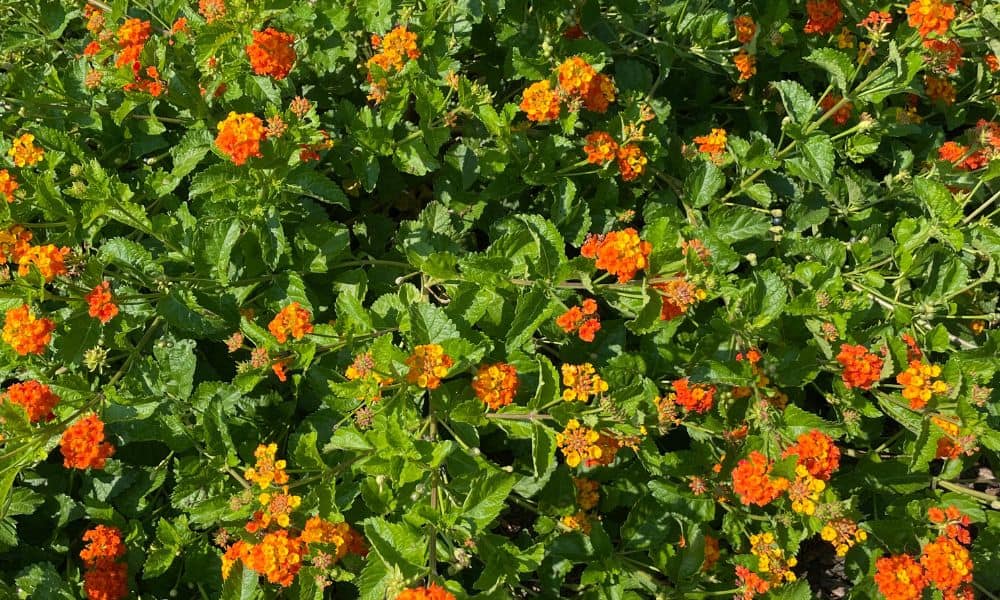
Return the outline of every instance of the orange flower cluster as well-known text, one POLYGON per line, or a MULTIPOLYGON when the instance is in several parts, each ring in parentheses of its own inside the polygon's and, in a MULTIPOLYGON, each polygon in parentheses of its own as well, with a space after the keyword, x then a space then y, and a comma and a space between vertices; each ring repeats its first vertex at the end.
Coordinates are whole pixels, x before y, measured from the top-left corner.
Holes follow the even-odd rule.
POLYGON ((12 158, 15 165, 19 167, 31 166, 39 162, 43 159, 45 152, 42 148, 34 145, 35 138, 33 134, 26 133, 14 139, 8 153, 12 158))
POLYGON ((10 309, 6 313, 2 337, 3 341, 9 344, 19 355, 36 354, 42 354, 51 340, 51 335, 55 328, 54 322, 46 318, 36 318, 28 305, 24 305, 10 309))
POLYGON ((15 262, 19 261, 21 256, 28 250, 33 235, 30 230, 26 230, 21 226, 15 225, 4 230, 0 230, 0 263, 15 262))
POLYGON ((585 142, 584 151, 587 155, 587 162, 591 164, 602 165, 615 160, 618 152, 619 146, 612 136, 608 133, 603 131, 596 131, 586 135, 585 142))
POLYGON ((940 366, 923 363, 918 360, 911 360, 907 369, 897 375, 896 380, 903 388, 902 394, 904 399, 908 400, 911 408, 915 410, 920 410, 928 403, 934 394, 945 394, 948 390, 947 384, 940 380, 934 379, 940 375, 941 371, 940 366))
POLYGON ((116 316, 119 312, 119 307, 115 304, 110 289, 110 283, 107 281, 104 281, 93 288, 85 297, 88 304, 88 308, 89 316, 96 318, 102 323, 106 323, 116 316))
POLYGON ((917 29, 921 37, 926 38, 931 34, 944 35, 956 14, 955 7, 952 3, 941 0, 913 0, 907 7, 908 22, 910 26, 917 29))
POLYGON ((561 395, 564 401, 575 401, 587 402, 592 397, 601 395, 609 389, 608 384, 596 372, 591 362, 578 365, 563 364, 561 368, 562 382, 566 388, 561 395))
POLYGON ((244 477, 249 481, 256 484, 262 489, 267 489, 272 483, 283 485, 288 483, 288 476, 285 470, 287 465, 286 460, 275 460, 277 449, 276 443, 258 445, 254 453, 256 461, 255 466, 245 470, 244 477))
POLYGON ((690 384, 688 378, 685 378, 673 381, 673 386, 675 398, 675 403, 685 408, 687 411, 701 414, 710 410, 713 405, 714 395, 716 391, 715 386, 711 386, 700 384, 690 384))
POLYGON ((868 352, 864 346, 858 345, 842 344, 836 359, 843 367, 842 379, 848 389, 856 387, 865 390, 869 390, 871 386, 880 380, 884 361, 878 355, 868 352))
POLYGON ((313 332, 313 326, 311 322, 312 316, 310 311, 304 308, 297 302, 292 302, 279 311, 268 325, 268 329, 280 344, 287 343, 289 335, 298 340, 313 332))
POLYGON ((219 19, 223 18, 226 14, 226 8, 224 0, 199 0, 199 5, 198 12, 205 18, 206 22, 210 24, 219 19))
POLYGON ((56 276, 67 275, 67 270, 64 263, 64 257, 68 255, 70 251, 68 247, 59 248, 51 244, 30 247, 20 255, 19 261, 18 276, 28 276, 33 265, 46 281, 51 282, 56 276))
POLYGON ((550 89, 551 85, 547 79, 531 84, 524 92, 520 105, 520 109, 525 112, 528 119, 535 122, 542 123, 557 119, 560 113, 560 104, 558 94, 550 89))
POLYGON ((739 15, 733 21, 733 25, 735 30, 737 41, 741 44, 747 44, 751 42, 757 30, 757 26, 752 17, 748 15, 739 15))
POLYGON ((755 56, 749 53, 744 49, 740 49, 733 57, 734 64, 739 74, 739 80, 744 81, 748 80, 754 76, 757 72, 755 56))
POLYGON ((579 466, 582 461, 600 460, 604 451, 598 443, 602 436, 595 430, 582 426, 577 419, 570 419, 563 432, 556 434, 557 445, 561 450, 568 466, 572 468, 579 466))
POLYGON ((1000 57, 993 53, 988 53, 982 58, 988 70, 992 73, 1000 72, 1000 57))
POLYGON ((917 600, 923 597, 924 588, 931 585, 941 592, 945 600, 971 600, 974 596, 971 588, 973 564, 969 550, 964 546, 972 542, 967 527, 971 520, 952 505, 944 509, 933 507, 928 511, 929 520, 944 531, 935 540, 924 545, 919 562, 907 554, 881 558, 877 561, 875 579, 880 591, 888 600, 917 600))
POLYGON ((698 288, 687 280, 685 274, 680 274, 676 277, 661 283, 654 283, 652 287, 661 294, 661 310, 660 319, 667 321, 672 320, 686 313, 688 309, 698 302, 705 299, 707 295, 705 290, 698 288))
POLYGON ((428 586, 411 588, 402 591, 396 598, 396 600, 455 600, 455 596, 442 587, 433 583, 428 586))
POLYGON ((945 142, 938 150, 939 159, 952 163, 957 169, 971 171, 986 167, 992 159, 1000 157, 1000 125, 991 121, 980 120, 974 130, 973 146, 962 145, 954 141, 945 142))
POLYGON ((771 478, 770 474, 774 463, 758 451, 752 451, 747 459, 741 459, 732 473, 733 488, 744 505, 754 504, 758 506, 764 506, 777 498, 788 488, 789 482, 784 478, 771 478))
POLYGON ((562 525, 571 530, 581 531, 583 534, 588 535, 591 533, 592 529, 591 517, 586 511, 580 510, 573 514, 563 516, 560 520, 562 525))
POLYGON ((89 600, 118 600, 127 596, 127 563, 116 561, 124 556, 126 550, 121 538, 121 532, 117 528, 99 525, 83 533, 83 540, 89 544, 79 553, 87 570, 84 575, 84 590, 89 600))
POLYGON ((804 30, 805 34, 822 35, 827 35, 833 32, 843 18, 843 14, 839 0, 808 0, 806 4, 806 10, 808 17, 804 30))
MULTIPOLYGON (((846 124, 851 118, 853 111, 853 106, 850 102, 846 102, 831 116, 831 120, 837 125, 842 126, 846 124)), ((840 95, 831 93, 824 96, 820 103, 820 107, 824 113, 831 111, 843 99, 840 95)))
POLYGON ((721 128, 713 128, 709 134, 702 136, 698 136, 693 139, 694 143, 698 145, 699 152, 709 155, 713 160, 718 160, 726 150, 727 136, 726 130, 721 128))
POLYGON ((367 61, 369 66, 376 65, 385 72, 398 71, 404 67, 407 59, 416 60, 422 55, 417 45, 417 34, 409 31, 406 26, 398 26, 391 31, 382 38, 373 34, 371 41, 373 48, 381 48, 380 52, 367 61))
POLYGON ((497 410, 502 407, 511 404, 517 392, 519 384, 516 368, 509 364, 502 362, 480 366, 472 381, 472 386, 477 398, 493 410, 497 410))
POLYGON ((911 556, 904 554, 899 556, 881 557, 876 562, 876 572, 873 578, 880 592, 889 600, 919 600, 923 595, 923 591, 927 584, 921 567, 911 556))
POLYGON ((33 423, 43 420, 48 421, 54 419, 53 408, 59 403, 60 398, 52 392, 48 386, 35 380, 12 384, 0 397, 0 399, 22 407, 27 414, 29 422, 33 423))
POLYGON ((837 556, 842 557, 856 544, 867 540, 867 534, 865 530, 860 529, 855 521, 846 517, 841 517, 829 521, 823 528, 820 533, 821 539, 828 542, 834 547, 837 556))
POLYGON ((303 529, 300 538, 308 544, 323 544, 336 546, 335 558, 339 559, 349 553, 365 556, 368 551, 363 538, 358 532, 345 522, 332 523, 314 515, 308 519, 303 529))
POLYGON ((970 171, 985 167, 987 162, 980 159, 986 157, 979 152, 971 152, 970 147, 958 143, 954 141, 946 141, 938 150, 938 155, 939 159, 953 164, 957 169, 970 171))
POLYGON ((862 21, 858 23, 858 26, 864 28, 874 37, 880 35, 893 21, 891 14, 883 11, 870 11, 866 17, 862 21))
POLYGON ((770 584, 758 575, 742 565, 737 565, 735 569, 739 587, 742 593, 736 597, 745 600, 751 600, 757 595, 766 593, 770 588, 770 584))
POLYGON ((4 197, 8 203, 13 203, 15 200, 14 192, 19 188, 19 183, 12 177, 7 169, 0 169, 0 196, 4 197))
POLYGON ((593 299, 585 299, 582 305, 572 307, 555 319, 556 323, 564 332, 569 333, 577 332, 580 339, 586 342, 592 342, 597 331, 601 329, 600 319, 597 313, 597 302, 593 299))
POLYGON ((150 65, 143 70, 139 62, 137 61, 132 63, 133 77, 135 81, 124 84, 123 89, 126 92, 144 92, 149 94, 154 97, 159 97, 165 89, 164 83, 160 76, 157 67, 150 65))
POLYGON ((947 79, 930 75, 925 75, 924 80, 926 95, 930 100, 940 102, 947 106, 953 105, 956 99, 956 89, 953 83, 947 79))
POLYGON ((245 49, 252 69, 255 74, 269 76, 276 80, 283 80, 289 73, 297 57, 293 46, 295 39, 293 35, 268 27, 264 31, 252 31, 253 41, 245 49))
POLYGON ((607 110, 609 104, 615 100, 616 92, 612 79, 598 72, 578 55, 564 61, 557 69, 557 77, 561 91, 567 96, 579 98, 587 109, 594 112, 603 113, 607 110))
POLYGON ((701 567, 701 571, 706 573, 712 570, 712 569, 718 561, 721 555, 720 550, 719 539, 711 535, 704 534, 704 558, 701 567))
POLYGON ((406 378, 409 383, 417 385, 422 388, 433 390, 439 386, 442 378, 446 377, 449 370, 454 364, 453 359, 445 353, 443 347, 437 344, 417 345, 412 353, 404 362, 409 368, 406 378))
POLYGON ((217 124, 219 132, 215 141, 215 145, 221 152, 229 157, 236 166, 242 165, 251 157, 261 158, 260 143, 265 137, 263 121, 252 113, 239 114, 235 112, 230 112, 226 119, 217 124))
POLYGON ((797 464, 806 468, 813 477, 826 481, 830 479, 833 472, 838 469, 841 453, 829 435, 815 429, 799 436, 794 444, 785 449, 782 455, 782 459, 792 455, 797 456, 797 464))
POLYGON ((116 33, 116 37, 120 51, 114 66, 119 68, 137 62, 147 41, 151 35, 151 23, 137 18, 130 18, 123 23, 116 33))
POLYGON ((978 450, 975 436, 970 434, 961 436, 959 424, 934 415, 930 422, 943 431, 945 435, 938 439, 935 457, 948 460, 960 458, 963 454, 971 456, 978 450))
POLYGON ((619 283, 624 283, 634 278, 638 270, 648 267, 648 257, 652 250, 652 244, 640 239, 637 231, 633 228, 629 228, 619 231, 613 231, 603 235, 590 234, 581 248, 581 255, 587 258, 594 258, 596 268, 605 270, 617 276, 619 283))
POLYGON ((64 431, 60 440, 60 449, 64 459, 63 463, 66 468, 103 470, 107 459, 114 454, 115 446, 105 441, 104 422, 95 414, 91 413, 72 424, 64 431))
POLYGON ((289 535, 289 531, 281 529, 266 534, 258 544, 251 545, 243 563, 252 570, 265 576, 269 582, 286 587, 290 586, 301 567, 303 555, 307 552, 307 545, 298 537, 289 535))

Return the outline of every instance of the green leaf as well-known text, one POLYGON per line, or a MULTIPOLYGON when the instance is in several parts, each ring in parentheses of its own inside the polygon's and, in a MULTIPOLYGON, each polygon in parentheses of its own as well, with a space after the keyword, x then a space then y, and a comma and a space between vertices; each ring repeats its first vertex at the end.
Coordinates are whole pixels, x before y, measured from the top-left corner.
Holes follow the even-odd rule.
POLYGON ((545 279, 550 279, 555 276, 559 268, 565 261, 564 249, 565 243, 561 235, 554 224, 540 216, 533 215, 518 215, 516 218, 525 224, 538 246, 539 252, 539 259, 534 266, 538 275, 545 279))
POLYGON ((479 530, 484 530, 500 513, 504 507, 506 499, 518 479, 513 475, 499 472, 495 472, 479 477, 474 481, 461 509, 461 516, 471 520, 479 530))
POLYGON ((459 332, 454 323, 440 307, 423 302, 410 305, 409 311, 411 326, 411 333, 415 344, 436 344, 446 340, 461 338, 459 332))
POLYGON ((261 596, 261 591, 258 585, 258 574, 252 570, 243 566, 242 562, 238 561, 234 565, 229 577, 224 583, 221 595, 221 600, 252 600, 261 596))
POLYGON ((787 290, 780 277, 771 271, 764 271, 754 273, 755 283, 748 310, 752 325, 757 328, 763 327, 778 317, 782 312, 787 302, 787 290))
POLYGON ((544 290, 537 288, 533 288, 518 299, 513 320, 510 325, 506 340, 506 345, 509 351, 520 348, 531 338, 539 327, 551 314, 553 309, 549 298, 544 290))
POLYGON ((829 183, 832 176, 835 164, 835 157, 833 145, 827 134, 818 133, 810 136, 799 144, 800 151, 805 158, 809 169, 806 173, 807 178, 821 184, 829 183))
POLYGON ((816 103, 812 96, 802 85, 795 81, 787 80, 775 82, 772 84, 779 92, 782 98, 786 111, 793 121, 799 124, 804 124, 808 123, 813 114, 816 107, 816 103))
POLYGON ((819 48, 812 51, 805 59, 821 67, 828 72, 834 85, 843 93, 847 91, 848 82, 851 74, 854 69, 854 62, 851 58, 841 51, 830 48, 819 48))
POLYGON ((535 477, 538 478, 547 472, 553 462, 554 458, 556 445, 554 433, 551 429, 536 422, 532 423, 532 461, 535 477))
POLYGON ((913 179, 913 188, 916 196, 928 209, 934 218, 949 225, 955 225, 962 217, 962 210, 947 187, 940 183, 923 177, 913 179))
POLYGON ((349 209, 350 205, 346 196, 339 186, 327 177, 307 167, 299 167, 290 173, 285 180, 285 189, 331 204, 340 206, 349 209))
POLYGON ((326 465, 321 456, 317 448, 318 433, 314 430, 309 430, 308 432, 302 433, 294 438, 292 456, 295 465, 303 469, 315 470, 320 471, 325 469, 326 465))
POLYGON ((699 162, 684 182, 684 196, 693 207, 702 207, 708 205, 714 198, 717 193, 722 190, 725 184, 725 176, 717 166, 708 160, 704 160, 699 162))

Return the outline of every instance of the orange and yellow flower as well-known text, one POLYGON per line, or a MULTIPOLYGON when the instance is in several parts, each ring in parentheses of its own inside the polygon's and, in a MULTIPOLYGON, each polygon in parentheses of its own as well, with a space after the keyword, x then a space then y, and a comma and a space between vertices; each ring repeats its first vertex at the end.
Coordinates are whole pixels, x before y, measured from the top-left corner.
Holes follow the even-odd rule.
POLYGON ((615 99, 617 92, 615 85, 611 78, 601 72, 595 75, 582 98, 584 107, 590 111, 598 113, 604 113, 615 99))
POLYGON ((223 18, 226 14, 226 8, 224 0, 199 0, 199 13, 205 18, 206 22, 210 24, 219 19, 223 18))
POLYGON ((110 290, 110 283, 107 281, 103 281, 94 288, 84 297, 88 304, 88 310, 89 316, 96 318, 102 323, 106 323, 115 317, 119 312, 119 307, 115 304, 114 299, 110 290))
POLYGON ((896 556, 882 557, 876 561, 876 571, 874 578, 880 592, 889 600, 919 600, 923 596, 923 591, 927 584, 922 568, 911 556, 904 554, 896 556))
POLYGON ((251 569, 265 576, 269 582, 289 588, 302 565, 302 559, 307 550, 306 544, 298 537, 290 535, 287 530, 282 529, 266 534, 260 543, 254 545, 250 551, 246 563, 251 569))
POLYGON ((7 169, 0 169, 0 196, 4 197, 8 203, 13 203, 15 200, 14 192, 19 188, 19 183, 12 177, 7 169))
POLYGON ((595 266, 599 269, 603 269, 617 276, 619 283, 624 283, 634 278, 638 270, 648 267, 648 258, 653 246, 648 242, 641 240, 636 229, 628 228, 620 231, 613 231, 603 235, 590 234, 581 248, 581 256, 595 259, 595 266))
POLYGON ((46 318, 36 318, 28 305, 24 305, 7 310, 2 336, 3 341, 9 344, 19 355, 34 354, 42 354, 51 340, 51 335, 55 328, 55 323, 46 318))
POLYGON ((953 105, 956 99, 956 89, 954 84, 946 78, 929 75, 925 75, 924 79, 925 89, 928 98, 934 101, 938 101, 947 106, 953 105))
POLYGON ((262 31, 253 31, 253 42, 245 47, 246 52, 252 69, 255 74, 269 76, 276 80, 283 80, 289 73, 297 57, 293 45, 296 38, 292 35, 269 27, 262 31))
POLYGON ((35 135, 26 133, 14 139, 8 153, 12 158, 17 167, 31 166, 39 162, 43 159, 45 152, 41 147, 34 145, 35 135))
POLYGON ((964 586, 972 582, 973 563, 968 549, 953 539, 947 536, 938 536, 934 541, 925 545, 919 562, 924 569, 924 575, 927 581, 943 593, 955 594, 964 586))
POLYGON ((623 181, 632 181, 636 179, 644 173, 648 162, 647 158, 641 147, 635 144, 627 144, 618 148, 617 157, 617 161, 620 173, 623 181))
POLYGON ((582 461, 598 460, 602 457, 603 449, 597 444, 602 435, 595 430, 582 426, 577 419, 570 419, 563 432, 556 434, 557 445, 562 452, 568 466, 575 469, 582 461))
POLYGON ((804 465, 799 464, 796 468, 796 478, 790 482, 787 492, 792 503, 791 507, 794 512, 810 516, 814 515, 820 495, 827 485, 822 480, 812 476, 804 465))
POLYGON ((442 587, 432 583, 425 587, 416 587, 403 590, 396 598, 396 600, 455 600, 455 596, 442 587))
POLYGON ((276 460, 277 446, 274 442, 266 445, 261 444, 256 449, 254 453, 256 461, 254 466, 245 470, 244 477, 249 481, 256 484, 262 489, 268 488, 271 484, 284 485, 288 483, 288 476, 285 470, 287 465, 286 460, 276 460))
POLYGON ((404 362, 409 368, 406 378, 409 383, 418 385, 419 387, 432 390, 437 388, 441 384, 441 379, 447 376, 449 370, 453 365, 453 359, 445 353, 443 347, 437 344, 417 345, 412 353, 404 362))
POLYGON ((60 440, 60 449, 64 459, 63 463, 66 468, 103 470, 107 459, 114 454, 115 447, 105 440, 104 423, 96 414, 91 413, 72 424, 64 431, 60 440))
POLYGON ((589 89, 593 80, 597 74, 594 68, 579 56, 574 56, 564 61, 557 69, 557 77, 560 88, 565 94, 569 95, 584 96, 589 89))
POLYGON ((292 302, 279 311, 268 325, 268 329, 280 345, 287 342, 289 335, 299 341, 306 335, 312 333, 314 329, 311 321, 312 315, 310 311, 304 308, 297 302, 292 302))
POLYGON ((857 523, 852 519, 845 517, 841 517, 830 521, 823 527, 820 533, 821 539, 830 543, 834 548, 837 556, 842 557, 846 555, 850 548, 857 544, 867 540, 867 534, 864 530, 859 528, 857 523))
POLYGON ((945 394, 948 390, 947 384, 936 378, 941 374, 940 366, 923 363, 918 360, 912 360, 906 370, 896 376, 896 380, 903 388, 902 394, 904 399, 908 400, 911 408, 918 410, 922 409, 930 400, 934 394, 945 394))
POLYGON ((488 406, 491 410, 496 410, 511 403, 516 395, 519 383, 515 366, 502 362, 480 366, 472 381, 472 386, 477 398, 488 406))
POLYGON ((796 581, 797 577, 790 569, 798 564, 795 556, 786 558, 783 550, 777 543, 773 533, 769 532, 750 535, 749 539, 751 546, 751 554, 757 558, 757 571, 768 574, 772 585, 779 585, 784 582, 796 581))
POLYGON ((925 38, 932 34, 943 35, 947 33, 949 25, 956 15, 955 7, 952 3, 941 0, 915 0, 908 5, 906 10, 909 25, 919 31, 920 36, 925 38))
POLYGON ((54 419, 53 408, 59 403, 60 398, 52 392, 48 386, 35 380, 31 380, 13 384, 1 395, 0 399, 22 407, 26 412, 29 422, 33 423, 43 420, 48 421, 54 419))
POLYGON ((115 561, 124 556, 126 552, 126 548, 123 542, 120 530, 111 526, 99 525, 86 531, 82 538, 87 544, 79 554, 85 565, 89 568, 95 567, 105 561, 115 561))
POLYGON ((556 324, 566 333, 576 332, 582 341, 592 342, 597 331, 601 330, 601 325, 597 310, 597 302, 592 299, 585 299, 581 305, 571 307, 564 313, 556 318, 556 324))
POLYGON ((685 408, 687 411, 701 414, 710 410, 713 405, 714 395, 716 391, 716 387, 702 384, 690 384, 688 378, 683 378, 672 382, 675 396, 675 403, 685 408))
POLYGON ((558 118, 560 113, 559 95, 550 89, 551 85, 548 79, 531 84, 524 92, 520 106, 521 110, 525 112, 528 119, 535 122, 544 123, 558 118))
POLYGON ((226 119, 218 123, 218 134, 215 141, 216 147, 224 154, 230 158, 235 165, 242 165, 251 157, 261 158, 260 143, 265 137, 264 124, 260 118, 251 113, 239 114, 235 112, 230 112, 226 119))
POLYGON ((782 455, 782 459, 792 455, 797 456, 797 465, 805 467, 812 476, 824 481, 829 480, 833 472, 838 469, 841 453, 830 436, 815 429, 799 436, 794 444, 785 449, 782 455))
POLYGON ((694 143, 698 145, 699 152, 706 154, 715 159, 719 157, 726 151, 727 133, 725 129, 719 128, 713 128, 709 134, 702 136, 698 136, 693 139, 694 143))
POLYGON ((602 131, 595 131, 586 136, 584 150, 587 156, 587 162, 591 164, 603 165, 616 159, 619 147, 617 143, 609 133, 602 131))
POLYGON ((752 17, 748 15, 740 15, 734 19, 733 24, 738 42, 742 44, 747 44, 752 40, 757 30, 757 26, 752 17))
POLYGON ((561 368, 562 382, 566 388, 561 395, 564 401, 574 401, 587 402, 593 397, 599 396, 609 389, 608 384, 596 372, 591 362, 579 365, 563 364, 561 368))
POLYGON ((122 24, 116 33, 116 37, 120 51, 115 63, 116 67, 120 68, 126 65, 131 65, 138 60, 146 43, 150 38, 152 30, 151 23, 137 18, 129 18, 122 24))
POLYGON ((59 248, 51 244, 29 247, 20 257, 18 272, 19 276, 28 276, 33 266, 40 273, 46 282, 51 282, 55 277, 68 274, 64 261, 65 256, 69 254, 69 247, 59 248))
POLYGON ((664 282, 654 283, 652 287, 660 293, 661 299, 661 310, 660 319, 668 321, 685 314, 693 305, 707 297, 705 290, 698 288, 687 280, 686 275, 682 274, 664 282))
POLYGON ((756 61, 756 57, 745 50, 746 49, 742 49, 732 56, 734 64, 739 74, 739 81, 745 81, 750 79, 757 73, 756 61))
POLYGON ((33 236, 30 230, 18 225, 13 225, 4 230, 0 230, 0 263, 14 262, 18 262, 30 247, 30 242, 33 236))

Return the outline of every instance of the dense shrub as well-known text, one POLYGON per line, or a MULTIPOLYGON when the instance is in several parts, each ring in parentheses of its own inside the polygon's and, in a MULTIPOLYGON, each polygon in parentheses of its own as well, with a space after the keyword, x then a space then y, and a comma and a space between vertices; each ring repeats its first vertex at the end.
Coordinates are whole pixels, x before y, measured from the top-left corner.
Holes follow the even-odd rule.
POLYGON ((0 2, 0 196, 0 318, 0 596, 15 598, 557 598, 995 598, 1000 586, 998 351, 997 264, 1000 257, 1000 10, 989 0, 880 3, 828 0, 722 1, 330 0, 129 0, 76 2, 0 2))

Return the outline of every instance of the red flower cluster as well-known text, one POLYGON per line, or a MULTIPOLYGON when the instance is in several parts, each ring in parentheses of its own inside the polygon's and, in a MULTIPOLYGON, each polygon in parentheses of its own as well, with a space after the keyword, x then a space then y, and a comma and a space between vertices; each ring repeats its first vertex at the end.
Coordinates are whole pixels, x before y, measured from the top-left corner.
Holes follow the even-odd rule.
POLYGON ((278 313, 268 325, 268 329, 280 344, 286 343, 290 334, 297 341, 314 331, 311 321, 312 316, 310 311, 304 308, 297 302, 291 302, 278 313))
POLYGON ((592 342, 597 331, 601 329, 596 300, 587 298, 580 306, 573 306, 560 316, 556 318, 556 323, 564 332, 569 333, 577 332, 580 339, 587 342, 592 342))
MULTIPOLYGON (((837 125, 844 126, 850 119, 853 112, 853 106, 849 101, 840 106, 840 108, 831 116, 831 120, 837 125)), ((820 103, 820 107, 824 113, 828 112, 844 99, 840 95, 831 93, 824 96, 820 103)))
POLYGON ((104 468, 107 458, 113 455, 116 447, 105 441, 104 424, 96 414, 90 414, 75 422, 64 431, 60 441, 60 449, 64 459, 63 463, 66 468, 86 469, 91 468, 100 470, 104 468))
POLYGON ((128 563, 116 562, 125 555, 126 550, 121 538, 121 532, 117 528, 101 525, 84 532, 83 540, 89 544, 79 553, 87 570, 84 575, 84 587, 88 600, 119 600, 128 594, 127 583, 128 563))
POLYGON ((268 27, 264 31, 253 31, 253 42, 245 47, 246 52, 254 74, 269 76, 276 80, 283 80, 289 73, 297 57, 293 46, 295 39, 293 35, 268 27))
POLYGON ((428 586, 411 588, 402 591, 396 598, 396 600, 455 600, 455 596, 442 587, 432 583, 428 586))
POLYGON ((839 0, 808 0, 806 4, 806 8, 808 19, 804 29, 805 34, 824 35, 832 33, 843 18, 843 14, 839 0))
POLYGON ((22 407, 27 414, 29 422, 33 423, 43 420, 49 421, 55 418, 52 409, 59 403, 60 398, 52 392, 50 388, 46 385, 34 380, 12 384, 0 398, 0 399, 22 407))
POLYGON ((881 379, 881 373, 883 366, 883 360, 878 355, 868 352, 864 346, 858 345, 843 344, 836 359, 843 367, 842 379, 848 389, 856 387, 864 390, 868 390, 881 379))
POLYGON ((151 36, 151 22, 134 18, 130 18, 123 23, 116 33, 116 37, 120 50, 115 66, 119 68, 137 62, 145 44, 151 36))
POLYGON ((590 234, 581 249, 581 256, 595 259, 595 266, 617 276, 619 283, 624 283, 634 278, 638 270, 648 267, 648 257, 652 250, 652 244, 640 239, 636 230, 632 228, 628 228, 621 231, 613 231, 603 235, 590 234))
POLYGON ((119 312, 119 308, 114 302, 113 296, 110 291, 110 282, 104 281, 92 289, 85 297, 88 304, 89 315, 101 321, 101 323, 106 323, 116 316, 119 312))
POLYGON ((675 403, 685 408, 688 412, 705 413, 713 407, 714 394, 716 390, 715 386, 711 386, 699 384, 690 384, 688 377, 673 381, 674 392, 676 396, 675 403))
POLYGON ((754 504, 758 506, 764 506, 777 498, 782 492, 788 488, 789 482, 784 478, 771 478, 770 474, 774 463, 758 451, 752 451, 747 459, 741 459, 732 473, 733 489, 740 497, 741 502, 745 505, 754 504))
POLYGON ((833 472, 839 468, 840 452, 830 436, 818 430, 813 430, 798 436, 796 443, 786 448, 782 455, 782 459, 792 455, 797 455, 797 464, 805 467, 812 477, 825 481, 829 479, 833 472))

